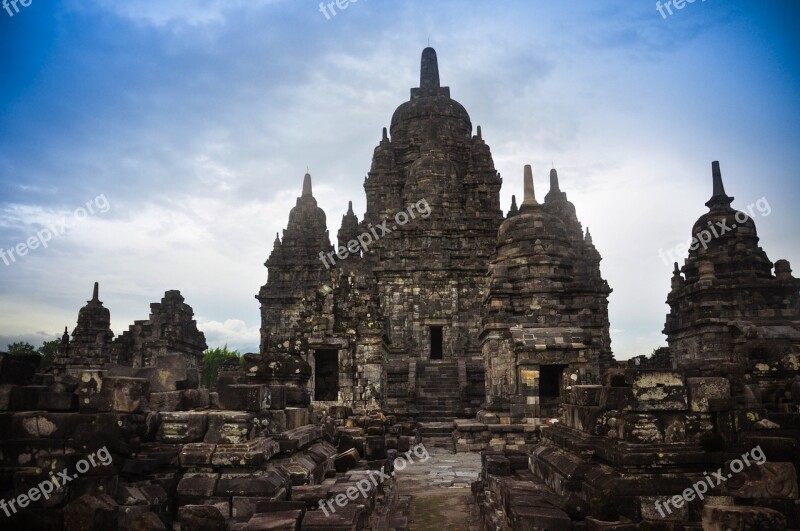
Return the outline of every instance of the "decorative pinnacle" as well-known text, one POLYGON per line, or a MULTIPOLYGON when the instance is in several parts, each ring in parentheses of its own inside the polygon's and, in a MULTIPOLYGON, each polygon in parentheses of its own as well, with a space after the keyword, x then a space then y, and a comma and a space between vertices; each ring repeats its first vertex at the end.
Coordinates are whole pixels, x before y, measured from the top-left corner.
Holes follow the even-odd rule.
POLYGON ((726 196, 724 185, 722 179, 719 161, 713 161, 712 164, 713 196, 726 196))
POLYGON ((560 192, 557 170, 553 167, 550 171, 550 192, 560 192))
POLYGON ((593 240, 588 227, 586 228, 585 241, 585 242, 589 244, 593 244, 593 240))
POLYGON ((431 47, 427 47, 422 51, 420 74, 420 83, 419 87, 422 89, 431 88, 440 88, 440 83, 437 56, 435 50, 431 47))
POLYGON ((302 196, 312 196, 312 186, 311 177, 309 173, 305 173, 304 177, 302 193, 302 196))
POLYGON ((481 127, 479 124, 477 127, 477 137, 478 139, 482 139, 482 132, 481 127))
POLYGON ((515 195, 512 195, 512 199, 510 209, 508 213, 508 217, 512 217, 518 214, 519 211, 518 208, 515 195))
POLYGON ((712 173, 713 189, 712 196, 706 204, 711 209, 728 209, 734 199, 733 197, 727 196, 722 179, 720 165, 718 161, 712 161, 712 173))
POLYGON ((354 215, 353 209, 352 206, 352 201, 350 201, 349 200, 348 205, 347 215, 354 215))
POLYGON ((535 197, 532 170, 532 166, 528 164, 524 166, 524 199, 521 208, 538 205, 535 197))
POLYGON ((100 283, 96 282, 94 284, 92 300, 89 302, 100 302, 99 299, 99 284, 100 283))

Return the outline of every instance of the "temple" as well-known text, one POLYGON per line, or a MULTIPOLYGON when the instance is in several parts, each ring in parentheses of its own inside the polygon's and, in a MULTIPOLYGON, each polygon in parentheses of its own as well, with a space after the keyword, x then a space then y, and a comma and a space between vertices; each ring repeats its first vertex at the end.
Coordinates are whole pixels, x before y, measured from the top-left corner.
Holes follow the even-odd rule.
POLYGON ((551 167, 546 194, 528 164, 509 183, 516 191, 506 215, 500 205, 501 179, 481 129, 441 83, 435 50, 422 51, 419 82, 382 131, 364 182, 366 210, 359 220, 350 201, 332 243, 326 215, 314 198, 311 174, 304 174, 301 192, 266 261, 267 279, 257 295, 261 317, 260 350, 210 365, 206 341, 181 293, 170 289, 148 314, 116 337, 97 283, 71 334, 66 328, 51 367, 40 367, 40 356, 0 354, 0 529, 121 531, 412 530, 427 516, 428 529, 592 531, 800 529, 800 283, 786 260, 771 262, 760 245, 754 221, 726 194, 719 162, 712 162, 712 195, 691 231, 694 239, 683 265, 676 263, 667 297, 666 348, 624 362, 613 359, 609 329, 609 286, 600 271, 601 255, 567 195, 570 178, 551 167), (70 481, 51 486, 54 472, 75 474, 70 481), (52 488, 44 501, 32 499, 44 483, 52 488), (14 506, 26 492, 35 503, 14 506))

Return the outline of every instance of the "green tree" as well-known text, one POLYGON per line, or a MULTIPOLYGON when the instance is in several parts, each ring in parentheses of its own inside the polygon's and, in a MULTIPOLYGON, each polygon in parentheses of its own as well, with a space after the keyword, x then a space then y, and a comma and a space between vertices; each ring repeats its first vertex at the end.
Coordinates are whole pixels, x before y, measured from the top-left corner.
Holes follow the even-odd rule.
POLYGON ((227 344, 221 348, 209 349, 205 352, 201 372, 201 378, 202 384, 209 388, 215 385, 216 382, 218 369, 221 363, 228 359, 235 358, 240 359, 240 352, 236 350, 229 350, 227 344))
POLYGON ((55 339, 51 341, 44 341, 42 345, 37 351, 42 357, 40 369, 41 371, 45 371, 52 366, 60 344, 60 340, 55 339))
POLYGON ((12 355, 37 354, 35 347, 29 343, 25 342, 15 342, 7 346, 7 352, 12 355))

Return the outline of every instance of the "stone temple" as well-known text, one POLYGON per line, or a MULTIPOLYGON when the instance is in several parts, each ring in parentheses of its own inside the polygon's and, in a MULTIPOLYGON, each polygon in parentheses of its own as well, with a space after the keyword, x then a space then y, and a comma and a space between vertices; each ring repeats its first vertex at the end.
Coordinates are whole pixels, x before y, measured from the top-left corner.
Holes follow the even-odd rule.
POLYGON ((502 181, 479 125, 475 133, 468 113, 440 83, 436 52, 429 47, 422 52, 419 87, 394 111, 388 135, 385 128, 364 183, 367 208, 360 222, 350 206, 337 233, 337 246, 331 246, 325 214, 315 201, 308 173, 282 238, 277 238, 266 265, 270 276, 258 295, 262 313, 262 351, 298 355, 312 367, 313 401, 389 408, 392 412, 426 418, 446 419, 474 415, 483 402, 488 411, 511 412, 517 418, 557 415, 559 398, 571 377, 596 384, 611 360, 607 299, 611 291, 599 272, 600 255, 583 229, 565 192, 560 191, 557 170, 551 170, 549 191, 540 204, 536 199, 530 166, 525 168, 525 198, 504 217, 498 198, 502 181), (357 246, 359 235, 378 236, 366 249, 357 246), (387 219, 388 234, 373 229, 387 219), (417 217, 399 224, 413 212, 417 217))
POLYGON ((724 187, 719 162, 712 163, 712 195, 690 234, 714 234, 691 248, 672 276, 664 331, 669 346, 625 362, 614 360, 609 333, 608 298, 612 291, 600 273, 601 256, 567 196, 568 183, 552 168, 546 194, 535 185, 531 166, 522 167, 522 200, 504 214, 498 198, 502 182, 480 128, 440 82, 436 51, 423 50, 419 82, 383 130, 365 181, 366 211, 360 221, 350 205, 332 243, 325 212, 318 206, 308 173, 282 236, 277 235, 267 261, 268 277, 257 296, 261 310, 261 349, 220 364, 213 386, 200 383, 206 341, 181 293, 171 289, 148 313, 115 338, 97 283, 71 334, 66 329, 52 366, 41 369, 39 356, 0 354, 0 529, 91 531, 197 530, 206 531, 422 529, 593 531, 800 530, 800 283, 786 260, 769 261, 750 216, 736 210, 724 187))

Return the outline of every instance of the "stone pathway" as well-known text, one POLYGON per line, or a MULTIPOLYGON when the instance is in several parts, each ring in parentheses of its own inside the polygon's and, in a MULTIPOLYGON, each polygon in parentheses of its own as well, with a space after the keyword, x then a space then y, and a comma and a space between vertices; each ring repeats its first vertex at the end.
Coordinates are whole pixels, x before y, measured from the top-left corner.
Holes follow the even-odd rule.
POLYGON ((418 531, 478 531, 477 513, 470 487, 472 482, 477 480, 480 472, 480 453, 462 453, 456 454, 451 451, 439 448, 431 448, 426 445, 431 457, 425 462, 415 461, 402 471, 397 471, 395 476, 399 498, 397 506, 394 528, 418 531))

